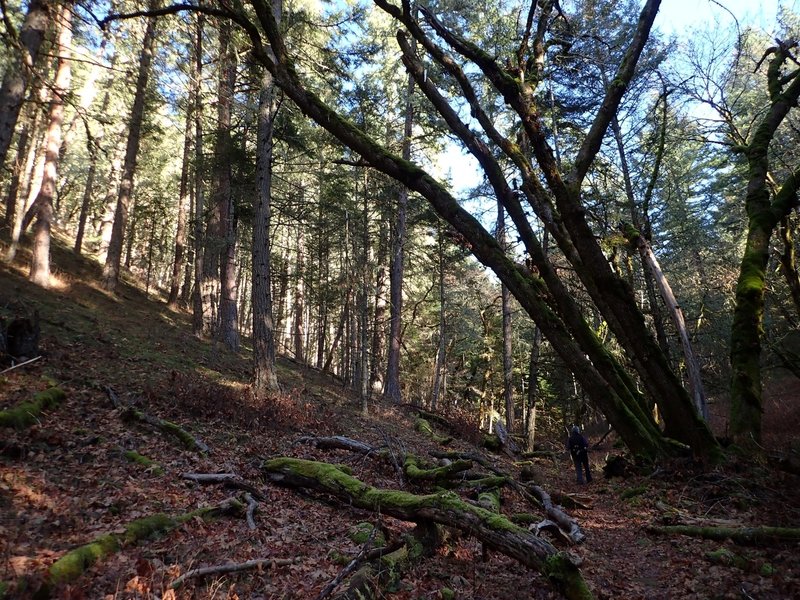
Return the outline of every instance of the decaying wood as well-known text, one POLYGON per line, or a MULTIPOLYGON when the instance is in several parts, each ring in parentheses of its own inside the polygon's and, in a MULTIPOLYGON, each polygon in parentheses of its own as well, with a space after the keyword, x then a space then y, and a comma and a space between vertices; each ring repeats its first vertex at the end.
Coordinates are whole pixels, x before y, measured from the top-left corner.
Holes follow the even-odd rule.
POLYGON ((575 520, 564 512, 560 507, 553 503, 551 497, 544 489, 537 485, 529 484, 527 487, 538 499, 546 511, 547 517, 556 524, 563 533, 575 544, 579 544, 585 541, 586 537, 575 520))
POLYGON ((0 428, 8 427, 18 429, 24 429, 31 426, 37 422, 39 417, 43 411, 55 407, 66 398, 64 391, 57 387, 51 387, 49 389, 39 392, 30 400, 22 402, 14 406, 4 410, 0 410, 0 428))
POLYGON ((218 473, 214 474, 204 473, 182 473, 181 478, 197 482, 203 484, 221 484, 229 488, 240 489, 252 495, 257 500, 264 501, 267 497, 253 485, 247 482, 234 473, 218 473))
POLYGON ((275 484, 322 492, 342 499, 352 506, 378 512, 401 519, 418 523, 433 522, 453 528, 474 536, 487 545, 527 566, 542 572, 570 599, 586 599, 592 596, 580 572, 570 556, 559 551, 548 542, 515 525, 505 517, 467 503, 451 492, 442 492, 426 495, 417 495, 395 490, 381 490, 368 485, 329 464, 291 458, 276 458, 266 462, 263 467, 266 477, 275 484))
POLYGON ((177 589, 188 579, 242 571, 254 569, 258 569, 273 568, 281 566, 286 566, 299 563, 302 559, 298 558, 286 559, 264 558, 266 559, 256 559, 239 563, 231 563, 220 565, 199 568, 188 571, 174 580, 169 586, 173 589, 177 589))
POLYGON ((149 414, 121 400, 114 390, 110 386, 106 386, 106 392, 114 407, 121 410, 120 416, 124 419, 129 420, 135 420, 149 425, 177 439, 182 445, 188 449, 204 453, 209 453, 210 449, 207 445, 178 425, 174 423, 149 414))
POLYGON ((422 464, 419 458, 413 455, 407 455, 404 461, 403 470, 410 480, 417 481, 441 481, 449 479, 459 475, 472 468, 472 462, 464 460, 458 460, 442 466, 429 468, 422 464))
POLYGON ((743 527, 739 528, 725 527, 712 527, 677 525, 669 526, 658 526, 652 525, 646 529, 651 533, 665 535, 675 534, 719 541, 730 540, 737 544, 744 545, 759 545, 780 542, 793 543, 800 542, 800 528, 770 527, 743 527))

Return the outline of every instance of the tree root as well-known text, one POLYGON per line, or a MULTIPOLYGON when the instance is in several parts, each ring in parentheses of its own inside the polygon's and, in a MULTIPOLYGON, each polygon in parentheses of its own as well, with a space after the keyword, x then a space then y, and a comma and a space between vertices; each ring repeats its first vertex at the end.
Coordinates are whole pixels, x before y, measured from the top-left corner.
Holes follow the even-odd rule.
POLYGON ((37 422, 39 416, 43 411, 57 406, 65 397, 64 391, 57 387, 53 387, 35 394, 32 400, 23 402, 11 408, 0 411, 0 427, 6 427, 18 429, 24 429, 31 426, 37 422))

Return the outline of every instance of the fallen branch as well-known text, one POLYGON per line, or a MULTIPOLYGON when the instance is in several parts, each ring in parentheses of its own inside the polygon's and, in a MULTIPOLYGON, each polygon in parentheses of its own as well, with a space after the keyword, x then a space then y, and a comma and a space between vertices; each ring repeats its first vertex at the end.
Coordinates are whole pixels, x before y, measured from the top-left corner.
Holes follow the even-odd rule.
POLYGON ((465 502, 455 494, 447 492, 425 495, 416 495, 402 491, 378 489, 368 485, 329 464, 291 458, 277 458, 266 462, 263 468, 268 479, 276 484, 319 491, 346 500, 350 505, 413 522, 422 523, 430 521, 458 529, 477 538, 489 546, 527 566, 538 570, 547 576, 570 599, 583 600, 593 597, 575 563, 566 553, 560 552, 548 542, 517 526, 504 517, 465 502))
POLYGON ((29 427, 37 422, 39 416, 43 411, 57 406, 65 397, 64 391, 57 387, 53 387, 35 394, 32 400, 26 401, 8 409, 0 411, 0 427, 9 427, 17 429, 23 429, 29 427))
POLYGON ((537 498, 545 509, 547 515, 570 540, 575 544, 579 544, 585 541, 586 537, 574 519, 568 515, 557 505, 553 503, 550 496, 544 489, 537 485, 533 485, 529 484, 527 487, 537 498))
POLYGON ((403 470, 410 480, 419 481, 432 481, 436 482, 449 479, 472 468, 472 462, 464 460, 459 460, 439 467, 427 468, 423 466, 419 458, 413 455, 406 455, 403 465, 403 470))
POLYGON ((741 528, 721 527, 711 527, 676 525, 670 526, 656 526, 652 525, 647 527, 647 532, 663 535, 677 534, 719 541, 730 540, 737 544, 744 545, 755 545, 782 542, 800 542, 800 528, 770 527, 745 527, 741 528))
POLYGON ((280 566, 286 566, 299 563, 301 558, 293 558, 291 559, 256 559, 239 563, 231 563, 194 569, 189 571, 175 579, 169 586, 173 589, 177 589, 188 579, 228 573, 237 572, 259 568, 274 568, 280 566))
POLYGON ((245 493, 244 498, 247 503, 246 519, 248 526, 251 530, 255 530, 257 527, 254 519, 254 515, 255 511, 258 507, 258 503, 253 497, 250 493, 245 493))
POLYGON ((30 364, 35 362, 41 359, 43 357, 40 355, 33 358, 17 364, 13 366, 0 371, 0 375, 1 375, 16 369, 30 364))

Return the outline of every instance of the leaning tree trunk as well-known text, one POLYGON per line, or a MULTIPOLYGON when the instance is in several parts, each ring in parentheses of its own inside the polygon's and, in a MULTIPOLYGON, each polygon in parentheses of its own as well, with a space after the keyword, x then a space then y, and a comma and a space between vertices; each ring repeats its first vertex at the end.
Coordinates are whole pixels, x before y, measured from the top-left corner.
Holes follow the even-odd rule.
MULTIPOLYGON (((253 344, 253 392, 256 400, 263 400, 269 393, 279 390, 275 360, 275 332, 272 306, 270 240, 272 179, 272 159, 274 123, 278 109, 278 95, 271 72, 264 70, 259 101, 256 176, 257 185, 253 229, 252 268, 253 344)), ((282 7, 280 2, 274 2, 273 9, 276 21, 280 21, 282 7)))
POLYGON ((0 88, 0 169, 4 165, 24 99, 27 87, 33 76, 33 71, 48 25, 50 11, 55 9, 48 1, 32 0, 28 5, 27 13, 18 37, 20 54, 11 57, 0 88))
POLYGON ((58 63, 50 107, 44 173, 39 193, 22 225, 23 232, 34 215, 34 236, 30 280, 43 287, 49 287, 50 277, 50 233, 53 217, 53 199, 55 194, 62 138, 62 128, 65 105, 65 97, 69 89, 71 77, 71 66, 70 61, 72 34, 72 2, 64 2, 58 17, 58 63))
MULTIPOLYGON (((105 289, 112 292, 116 291, 119 281, 123 245, 132 198, 144 115, 146 90, 151 70, 155 41, 157 18, 148 18, 140 55, 137 82, 131 113, 126 149, 122 170, 122 176, 119 189, 110 240, 103 270, 103 284, 105 289)), ((158 7, 160 0, 150 0, 149 8, 152 10, 158 7)))

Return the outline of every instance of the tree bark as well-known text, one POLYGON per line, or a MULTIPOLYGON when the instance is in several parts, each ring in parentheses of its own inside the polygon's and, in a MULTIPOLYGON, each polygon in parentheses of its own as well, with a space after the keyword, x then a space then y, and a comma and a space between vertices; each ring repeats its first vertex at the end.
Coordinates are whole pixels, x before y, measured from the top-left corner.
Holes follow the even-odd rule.
MULTIPOLYGON (((148 81, 150 76, 156 35, 156 18, 150 17, 147 22, 140 55, 136 88, 131 113, 125 155, 110 240, 103 270, 103 286, 108 291, 115 292, 118 286, 123 246, 131 204, 133 198, 134 180, 137 164, 145 106, 145 99, 148 81)), ((150 0, 149 7, 152 10, 158 7, 160 0, 150 0)))

